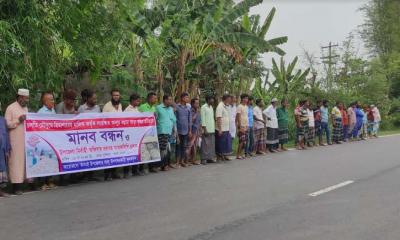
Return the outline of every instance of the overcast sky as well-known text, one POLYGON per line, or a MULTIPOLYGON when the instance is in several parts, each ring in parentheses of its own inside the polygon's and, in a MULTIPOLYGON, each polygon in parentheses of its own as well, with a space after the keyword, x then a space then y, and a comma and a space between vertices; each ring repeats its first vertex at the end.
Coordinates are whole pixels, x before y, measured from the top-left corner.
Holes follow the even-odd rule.
MULTIPOLYGON (((282 48, 288 53, 285 57, 288 61, 296 56, 303 57, 303 52, 302 47, 319 57, 321 56, 321 46, 329 44, 329 42, 341 44, 345 40, 349 33, 357 29, 357 27, 363 23, 363 13, 358 9, 368 2, 368 0, 264 0, 263 3, 251 9, 251 14, 260 14, 263 22, 272 7, 276 7, 277 10, 270 29, 265 39, 269 39, 280 36, 288 36, 289 40, 282 48)), ((271 57, 279 58, 273 54, 268 54, 263 58, 267 67, 271 67, 271 57)), ((357 43, 361 53, 364 52, 361 39, 357 43)))

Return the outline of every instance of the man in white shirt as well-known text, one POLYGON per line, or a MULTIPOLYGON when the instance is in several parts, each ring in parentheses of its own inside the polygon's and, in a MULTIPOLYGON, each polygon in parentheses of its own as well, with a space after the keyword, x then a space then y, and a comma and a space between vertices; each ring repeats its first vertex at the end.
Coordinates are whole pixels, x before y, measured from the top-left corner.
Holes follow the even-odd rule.
POLYGON ((278 150, 279 140, 279 134, 278 121, 276 113, 276 104, 278 100, 274 97, 271 101, 271 105, 263 111, 263 113, 266 119, 267 135, 267 139, 266 143, 268 147, 269 151, 274 153, 280 151, 278 150))
POLYGON ((237 130, 236 123, 236 115, 237 111, 236 106, 236 97, 232 95, 231 98, 231 102, 229 108, 228 106, 230 117, 229 131, 232 138, 233 140, 236 136, 236 132, 237 130))
MULTIPOLYGON (((130 105, 123 111, 126 112, 133 112, 140 113, 139 108, 139 107, 141 104, 141 99, 139 95, 135 93, 133 93, 130 97, 130 105)), ((144 165, 142 164, 138 165, 136 165, 132 166, 132 175, 135 176, 144 176, 145 174, 144 165)), ((126 167, 124 167, 124 178, 127 178, 129 175, 129 171, 130 167, 128 166, 126 167)))
POLYGON ((130 105, 123 111, 126 112, 140 112, 139 109, 140 103, 141 105, 141 100, 139 95, 135 93, 130 96, 130 105))
POLYGON ((216 149, 218 160, 229 160, 228 155, 232 153, 232 138, 229 131, 230 123, 230 117, 229 108, 231 100, 231 96, 227 94, 222 96, 222 101, 218 105, 216 109, 216 149))
POLYGON ((378 137, 379 126, 381 121, 381 116, 379 110, 375 105, 371 105, 371 109, 373 116, 374 120, 373 125, 372 135, 375 137, 378 137))
POLYGON ((315 144, 315 125, 314 112, 312 108, 312 104, 313 103, 309 102, 307 110, 308 117, 309 123, 309 129, 307 142, 307 146, 309 147, 313 147, 315 144))

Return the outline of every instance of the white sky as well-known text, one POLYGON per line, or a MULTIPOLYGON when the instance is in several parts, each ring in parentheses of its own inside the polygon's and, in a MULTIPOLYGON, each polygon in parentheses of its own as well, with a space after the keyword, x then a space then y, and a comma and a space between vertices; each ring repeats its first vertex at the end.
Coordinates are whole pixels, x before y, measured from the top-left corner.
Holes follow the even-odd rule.
MULTIPOLYGON (((287 63, 296 56, 300 56, 300 64, 303 64, 302 56, 303 56, 302 46, 310 52, 315 54, 318 58, 321 57, 321 46, 329 44, 329 42, 341 44, 345 40, 349 33, 357 29, 357 27, 363 23, 363 13, 358 9, 368 2, 368 0, 264 0, 263 3, 251 9, 251 14, 257 14, 261 15, 261 23, 265 19, 272 7, 276 7, 277 10, 269 32, 267 34, 266 39, 282 36, 288 36, 289 40, 286 44, 281 46, 287 53, 285 57, 287 63)), ((279 59, 278 55, 269 53, 265 55, 263 59, 267 67, 271 67, 271 58, 279 59)), ((362 41, 358 39, 357 44, 362 54, 364 52, 362 41)))

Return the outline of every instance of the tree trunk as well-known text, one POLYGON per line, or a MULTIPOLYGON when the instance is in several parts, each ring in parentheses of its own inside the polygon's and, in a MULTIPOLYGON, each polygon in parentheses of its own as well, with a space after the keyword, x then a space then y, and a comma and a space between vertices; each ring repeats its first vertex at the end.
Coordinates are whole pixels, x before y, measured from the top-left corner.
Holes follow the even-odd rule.
POLYGON ((185 69, 186 61, 188 53, 186 49, 187 48, 182 48, 179 54, 178 65, 179 87, 178 85, 178 96, 184 92, 186 91, 185 76, 185 69))

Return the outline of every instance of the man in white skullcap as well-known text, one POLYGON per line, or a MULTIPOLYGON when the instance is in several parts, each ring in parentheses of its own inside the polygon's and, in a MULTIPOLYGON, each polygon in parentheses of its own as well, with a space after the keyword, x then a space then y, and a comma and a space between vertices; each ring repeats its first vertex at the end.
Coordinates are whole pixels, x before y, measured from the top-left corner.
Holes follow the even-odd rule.
POLYGON ((24 123, 28 110, 27 106, 29 102, 29 90, 25 89, 19 89, 16 102, 13 103, 7 107, 5 114, 6 123, 9 130, 10 141, 11 147, 11 151, 9 157, 8 165, 9 173, 9 179, 13 186, 13 190, 14 194, 22 194, 21 190, 21 186, 25 179, 25 166, 24 123))

